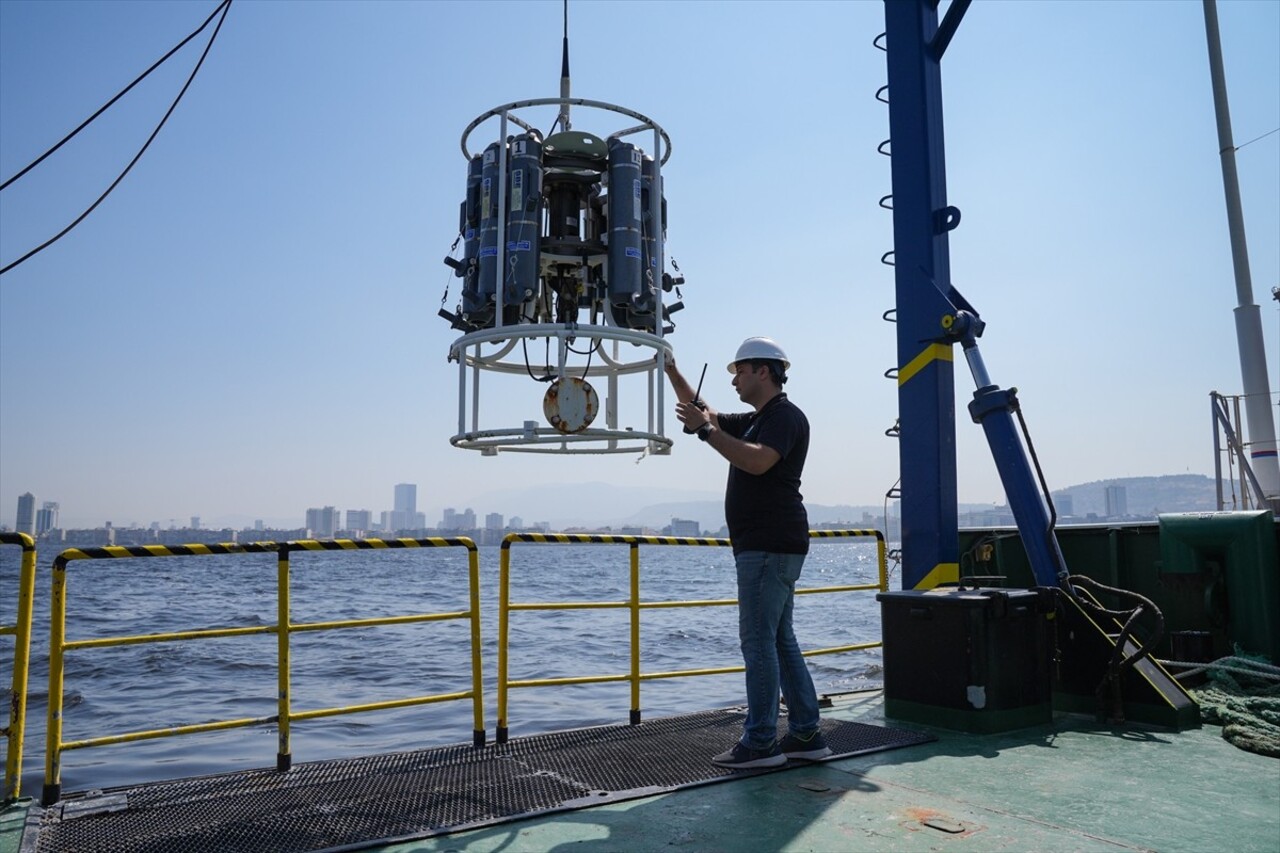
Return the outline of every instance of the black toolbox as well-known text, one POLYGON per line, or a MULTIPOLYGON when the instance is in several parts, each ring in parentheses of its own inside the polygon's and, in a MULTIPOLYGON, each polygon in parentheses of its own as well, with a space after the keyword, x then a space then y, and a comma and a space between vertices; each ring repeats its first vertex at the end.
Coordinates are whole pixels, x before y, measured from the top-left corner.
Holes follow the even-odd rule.
POLYGON ((882 617, 885 713, 887 717, 975 733, 991 733, 1047 723, 1052 719, 1051 673, 1053 598, 1050 590, 942 587, 929 590, 907 590, 878 593, 882 617))

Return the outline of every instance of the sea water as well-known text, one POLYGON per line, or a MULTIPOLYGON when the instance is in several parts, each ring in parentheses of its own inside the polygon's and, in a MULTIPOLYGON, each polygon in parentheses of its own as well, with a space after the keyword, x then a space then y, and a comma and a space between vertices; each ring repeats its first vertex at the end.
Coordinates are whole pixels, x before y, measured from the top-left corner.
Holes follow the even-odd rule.
MULTIPOLYGON (((65 657, 63 742, 215 721, 266 717, 277 713, 277 642, 274 633, 69 650, 65 657)), ((276 621, 276 556, 272 554, 74 560, 67 565, 67 641, 270 624, 276 621)), ((293 633, 290 642, 293 712, 470 690, 470 625, 462 620, 293 633)), ((294 625, 469 609, 467 551, 461 547, 372 551, 296 552, 290 555, 290 621, 294 625)), ((275 765, 278 731, 272 724, 64 751, 60 778, 65 791, 75 791, 275 765)), ((510 614, 508 676, 510 680, 627 674, 630 670, 630 610, 624 606, 584 609, 515 611, 510 614)), ((468 699, 293 722, 290 752, 295 763, 473 742, 473 703, 468 699)), ((516 544, 510 548, 511 603, 625 602, 630 594, 630 548, 624 544, 516 544)), ((640 670, 645 673, 740 666, 735 606, 643 609, 640 616, 640 670)), ((509 689, 506 722, 510 736, 629 721, 631 684, 620 682, 509 689)), ((640 546, 640 601, 728 600, 736 597, 732 552, 725 546, 640 546)), ((796 596, 795 627, 802 648, 815 649, 878 641, 880 634, 879 608, 873 591, 796 596)), ((22 785, 23 795, 38 796, 44 779, 52 552, 42 550, 38 569, 22 785)), ((742 673, 644 680, 639 691, 642 719, 743 704, 742 673)), ((799 588, 876 583, 878 576, 875 542, 868 539, 814 540, 799 588)), ((491 743, 497 726, 497 663, 500 548, 479 549, 484 729, 491 743)), ((811 657, 807 660, 819 694, 844 692, 880 678, 880 649, 811 657)), ((0 624, 15 624, 19 548, 0 547, 0 624)), ((0 641, 0 690, 11 684, 14 643, 0 641)))

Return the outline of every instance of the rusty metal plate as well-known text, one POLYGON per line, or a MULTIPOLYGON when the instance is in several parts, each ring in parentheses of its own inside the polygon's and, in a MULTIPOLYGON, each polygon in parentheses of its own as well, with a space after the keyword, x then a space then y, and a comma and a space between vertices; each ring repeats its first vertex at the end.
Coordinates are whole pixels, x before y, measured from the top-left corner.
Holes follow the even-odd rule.
POLYGON ((575 434, 584 430, 591 424, 599 410, 599 398, 592 386, 584 380, 576 377, 566 377, 553 381, 544 396, 543 407, 548 423, 560 432, 566 434, 575 434))

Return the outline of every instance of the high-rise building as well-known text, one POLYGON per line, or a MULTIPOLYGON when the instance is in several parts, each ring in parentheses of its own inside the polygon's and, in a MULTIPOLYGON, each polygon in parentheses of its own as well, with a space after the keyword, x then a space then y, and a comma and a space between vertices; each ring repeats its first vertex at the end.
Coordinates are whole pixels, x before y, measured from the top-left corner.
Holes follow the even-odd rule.
POLYGON ((1105 488, 1105 509, 1107 517, 1112 518, 1127 516, 1127 495, 1125 486, 1112 485, 1105 488))
POLYGON ((28 492, 19 496, 17 508, 16 527, 17 532, 35 536, 35 507, 36 499, 32 493, 28 492))
POLYGON ((466 531, 475 530, 477 526, 476 521, 476 515, 473 509, 467 508, 458 518, 458 529, 466 531))
POLYGON ((346 525, 345 529, 349 531, 369 531, 372 527, 372 512, 366 509, 362 510, 352 510, 350 509, 346 511, 346 525))
POLYGON ((485 518, 485 529, 500 531, 503 529, 503 515, 499 513, 488 513, 485 518))
POLYGON ((445 508, 443 512, 440 528, 441 530, 452 531, 459 529, 459 522, 458 515, 455 509, 451 508, 445 508))
POLYGON ((190 519, 190 529, 195 530, 199 530, 201 521, 199 516, 191 516, 190 519))
POLYGON ((519 530, 523 528, 523 518, 518 516, 513 516, 509 521, 509 526, 514 530, 519 530))
POLYGON ((394 486, 394 507, 391 522, 392 530, 399 530, 414 529, 425 526, 425 522, 419 523, 416 507, 416 484, 401 483, 394 486))
POLYGON ((401 483, 394 486, 394 507, 395 511, 410 513, 416 512, 416 484, 401 483))
POLYGON ((332 505, 321 508, 309 508, 306 513, 306 526, 311 532, 312 536, 323 538, 332 538, 338 528, 339 521, 338 512, 332 505))
POLYGON ((40 536, 52 530, 59 528, 60 505, 56 502, 46 501, 36 513, 35 535, 40 536))

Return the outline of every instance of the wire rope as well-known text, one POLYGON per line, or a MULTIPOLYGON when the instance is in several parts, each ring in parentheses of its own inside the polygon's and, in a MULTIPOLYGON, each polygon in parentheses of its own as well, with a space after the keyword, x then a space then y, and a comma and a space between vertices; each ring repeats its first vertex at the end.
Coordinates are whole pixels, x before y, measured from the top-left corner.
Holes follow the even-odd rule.
POLYGON ((1180 680, 1208 670, 1231 672, 1271 680, 1280 681, 1280 668, 1246 658, 1230 656, 1211 662, 1164 660, 1157 661, 1163 666, 1170 667, 1189 668, 1188 671, 1177 673, 1174 677, 1180 680))
MULTIPOLYGON (((0 276, 11 270, 55 243, 77 226, 95 210, 127 175, 149 147, 174 111, 195 78, 214 43, 231 5, 232 0, 225 0, 219 8, 222 14, 211 36, 194 68, 176 97, 156 127, 138 152, 120 174, 100 196, 96 201, 60 232, 12 262, 0 268, 0 276)), ((14 180, 23 173, 10 180, 14 180)), ((212 14, 217 15, 217 10, 212 14)), ((202 25, 201 30, 206 26, 202 25)), ((24 169, 23 174, 28 170, 24 169)))
POLYGON ((1280 128, 1276 128, 1250 140, 1238 146, 1234 146, 1234 150, 1238 151, 1243 148, 1249 145, 1259 141, 1273 134, 1280 132, 1280 128))
POLYGON ((232 0, 225 0, 202 24, 111 99, 62 139, 21 170, 0 184, 0 192, 22 177, 62 147, 95 120, 104 112, 206 28, 222 8, 229 5, 232 0))

